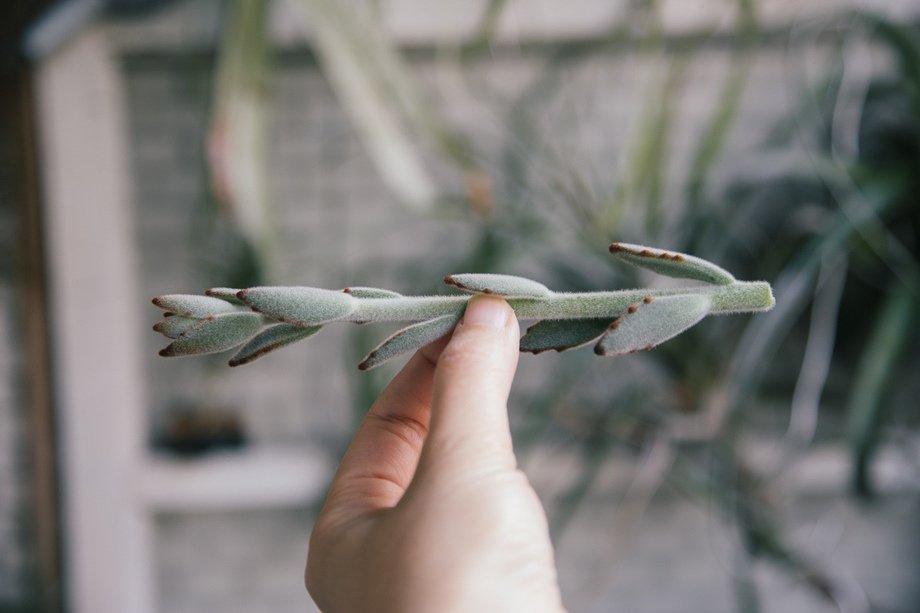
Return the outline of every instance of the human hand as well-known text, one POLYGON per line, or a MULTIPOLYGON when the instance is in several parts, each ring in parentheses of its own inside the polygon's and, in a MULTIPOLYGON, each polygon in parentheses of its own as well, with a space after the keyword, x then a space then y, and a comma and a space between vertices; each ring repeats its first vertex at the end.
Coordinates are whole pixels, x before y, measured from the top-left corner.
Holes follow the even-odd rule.
POLYGON ((525 475, 517 469, 509 428, 506 405, 518 358, 519 329, 512 309, 500 298, 474 297, 449 341, 440 341, 419 351, 374 403, 343 458, 313 530, 305 575, 307 588, 319 607, 327 613, 402 612, 561 612, 562 607, 545 513, 525 475))

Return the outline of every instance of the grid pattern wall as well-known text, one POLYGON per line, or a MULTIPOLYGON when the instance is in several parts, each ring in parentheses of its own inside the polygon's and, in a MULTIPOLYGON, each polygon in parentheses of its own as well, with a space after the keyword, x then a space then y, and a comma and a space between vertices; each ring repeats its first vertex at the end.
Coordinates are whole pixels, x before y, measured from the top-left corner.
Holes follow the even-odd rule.
MULTIPOLYGON (((282 257, 279 273, 281 282, 335 288, 347 284, 373 284, 404 291, 419 291, 438 279, 469 250, 474 231, 467 222, 410 214, 390 197, 323 76, 310 60, 293 56, 278 63, 272 84, 271 179, 282 257), (421 269, 433 278, 413 276, 421 269)), ((505 132, 512 115, 523 110, 512 105, 543 67, 543 57, 496 57, 464 76, 433 58, 417 60, 414 67, 424 76, 448 120, 470 137, 494 183, 498 202, 505 196, 531 202, 535 212, 567 224, 565 203, 558 186, 571 176, 583 179, 598 202, 613 191, 649 84, 645 76, 661 68, 650 60, 600 54, 561 74, 565 86, 532 113, 541 146, 532 148, 525 135, 505 132), (515 176, 503 174, 509 154, 523 160, 523 169, 515 176)), ((202 145, 206 129, 211 67, 207 62, 183 56, 133 54, 124 61, 132 144, 136 230, 140 256, 140 303, 161 292, 200 291, 212 283, 214 257, 196 236, 207 201, 202 145)), ((350 432, 355 351, 343 326, 331 326, 314 338, 241 369, 229 371, 220 360, 165 360, 155 357, 162 340, 151 333, 146 346, 150 418, 153 427, 174 406, 222 406, 238 410, 254 443, 291 442, 324 445, 333 453, 350 432)), ((163 612, 198 610, 302 611, 306 606, 300 579, 310 515, 302 511, 194 515, 168 514, 157 519, 158 576, 163 612), (220 571, 211 563, 219 550, 220 571)), ((729 57, 720 50, 700 54, 689 66, 675 110, 665 202, 678 203, 691 152, 717 100, 729 57)), ((754 127, 737 132, 726 153, 726 160, 760 142, 765 128, 785 112, 783 57, 766 53, 754 63, 738 125, 754 127)), ((538 382, 554 368, 554 358, 523 359, 515 392, 526 397, 529 382, 538 382)), ((544 246, 521 244, 515 272, 530 273, 544 246)), ((559 551, 563 576, 578 577, 583 571, 574 552, 559 551)))

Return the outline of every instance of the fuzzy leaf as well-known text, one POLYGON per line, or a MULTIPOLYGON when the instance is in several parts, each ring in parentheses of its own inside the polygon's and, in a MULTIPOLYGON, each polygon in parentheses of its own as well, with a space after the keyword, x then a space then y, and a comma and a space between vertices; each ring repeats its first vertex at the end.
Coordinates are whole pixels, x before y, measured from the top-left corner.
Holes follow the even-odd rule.
POLYGON ((236 294, 240 291, 239 289, 222 287, 208 288, 204 293, 208 296, 214 297, 238 305, 244 305, 237 297, 236 294))
POLYGON ((233 367, 247 364, 275 350, 313 335, 320 330, 322 326, 303 327, 286 324, 275 324, 264 330, 253 338, 245 345, 239 351, 229 362, 229 366, 233 367))
POLYGON ((367 370, 377 367, 392 358, 420 348, 448 334, 455 326, 460 318, 460 314, 449 314, 406 327, 392 335, 370 352, 358 366, 359 370, 367 370))
POLYGON ((282 322, 298 326, 307 327, 334 321, 345 317, 355 309, 356 301, 351 295, 343 292, 307 287, 257 287, 241 290, 236 296, 254 310, 282 322))
POLYGON ((608 249, 612 254, 629 263, 670 277, 691 279, 717 285, 726 285, 735 281, 734 277, 727 271, 712 263, 697 257, 681 253, 667 251, 660 249, 625 243, 612 243, 608 249))
POLYGON ((152 300, 153 304, 164 310, 181 316, 199 319, 203 319, 221 314, 242 312, 240 307, 215 297, 180 294, 158 296, 152 300))
POLYGON ((403 296, 399 293, 388 290, 377 288, 356 286, 346 288, 342 291, 344 292, 358 298, 398 298, 403 296))
POLYGON ((595 347, 595 354, 608 356, 619 355, 644 349, 649 350, 657 345, 670 339, 696 324, 709 313, 711 301, 708 296, 691 294, 660 297, 646 300, 631 306, 625 313, 610 324, 609 330, 600 340, 595 347))
POLYGON ((484 274, 469 273, 448 275, 443 281, 466 292, 497 295, 503 297, 526 298, 540 298, 552 296, 551 290, 542 284, 526 278, 517 276, 496 274, 484 274))
POLYGON ((256 313, 245 312, 222 315, 209 319, 201 320, 198 325, 185 332, 175 341, 160 351, 160 355, 166 357, 201 354, 218 352, 237 346, 259 331, 263 324, 262 317, 256 313))
POLYGON ((201 323, 201 320, 177 315, 173 315, 164 318, 153 326, 153 330, 171 339, 177 339, 181 335, 190 329, 201 323))
POLYGON ((528 328, 525 335, 520 339, 520 351, 536 354, 551 349, 559 352, 575 348, 594 341, 606 331, 610 323, 610 319, 573 319, 569 320, 543 320, 528 328))

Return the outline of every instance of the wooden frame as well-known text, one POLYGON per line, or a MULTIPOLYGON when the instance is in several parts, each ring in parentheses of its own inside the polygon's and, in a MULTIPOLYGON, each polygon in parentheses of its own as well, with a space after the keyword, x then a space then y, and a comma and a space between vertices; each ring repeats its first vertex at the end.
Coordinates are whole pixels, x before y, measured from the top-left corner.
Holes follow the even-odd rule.
POLYGON ((138 496, 144 458, 143 381, 139 344, 144 327, 139 320, 134 279, 136 273, 130 216, 128 162, 120 81, 113 54, 103 29, 91 27, 45 60, 35 70, 44 195, 51 323, 61 475, 67 608, 75 613, 110 611, 145 613, 154 610, 150 519, 138 496))

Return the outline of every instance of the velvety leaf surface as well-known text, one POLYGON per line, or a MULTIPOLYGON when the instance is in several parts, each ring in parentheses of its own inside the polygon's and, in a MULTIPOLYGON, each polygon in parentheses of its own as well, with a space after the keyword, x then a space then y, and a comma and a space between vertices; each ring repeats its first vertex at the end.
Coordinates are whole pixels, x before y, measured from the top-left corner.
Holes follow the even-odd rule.
POLYGON ((372 351, 368 355, 359 365, 359 369, 367 370, 377 367, 392 358, 420 348, 448 334, 455 327, 461 316, 452 314, 443 316, 406 327, 392 335, 372 351))
POLYGON ((166 357, 203 354, 223 351, 239 345, 258 332, 263 324, 262 317, 256 313, 246 312, 228 314, 200 321, 198 325, 185 332, 174 342, 161 351, 160 355, 166 357))
POLYGON ((729 272, 710 262, 690 255, 645 246, 623 243, 612 243, 609 248, 612 254, 629 263, 670 277, 691 279, 717 285, 728 285, 736 280, 729 272))
POLYGON ((708 314, 710 306, 710 297, 703 295, 677 295, 649 299, 631 306, 627 312, 610 324, 608 332, 604 335, 595 347, 595 354, 607 356, 619 355, 645 349, 650 349, 690 328, 708 314))
POLYGON ((346 288, 342 291, 357 298, 398 298, 403 296, 396 292, 379 288, 355 286, 346 288))
POLYGON ((222 314, 242 312, 240 307, 218 298, 206 296, 179 294, 158 296, 152 300, 153 304, 165 311, 186 317, 201 319, 222 314))
POLYGON ((563 351, 579 347, 595 340, 605 333, 610 323, 610 319, 574 319, 572 320, 543 320, 529 327, 520 342, 520 351, 536 354, 548 350, 563 351))
POLYGON ((552 292, 545 285, 529 279, 512 275, 490 274, 456 274, 445 277, 444 282, 465 291, 473 293, 492 294, 504 297, 531 298, 541 298, 551 296, 552 292))
POLYGON ((320 330, 322 326, 301 327, 288 324, 276 324, 262 331, 245 344, 229 362, 229 366, 233 367, 249 363, 275 350, 313 335, 320 330))
POLYGON ((201 323, 202 320, 175 315, 165 318, 154 325, 153 329, 168 338, 172 339, 176 339, 182 334, 201 323))
POLYGON ((354 310, 357 300, 345 292, 306 287, 256 287, 243 290, 237 293, 237 297, 254 310, 282 322, 294 325, 307 327, 325 323, 345 317, 354 310))
POLYGON ((204 293, 208 296, 215 297, 233 304, 242 305, 244 304, 237 297, 237 293, 241 290, 237 288, 216 287, 207 289, 204 293))

